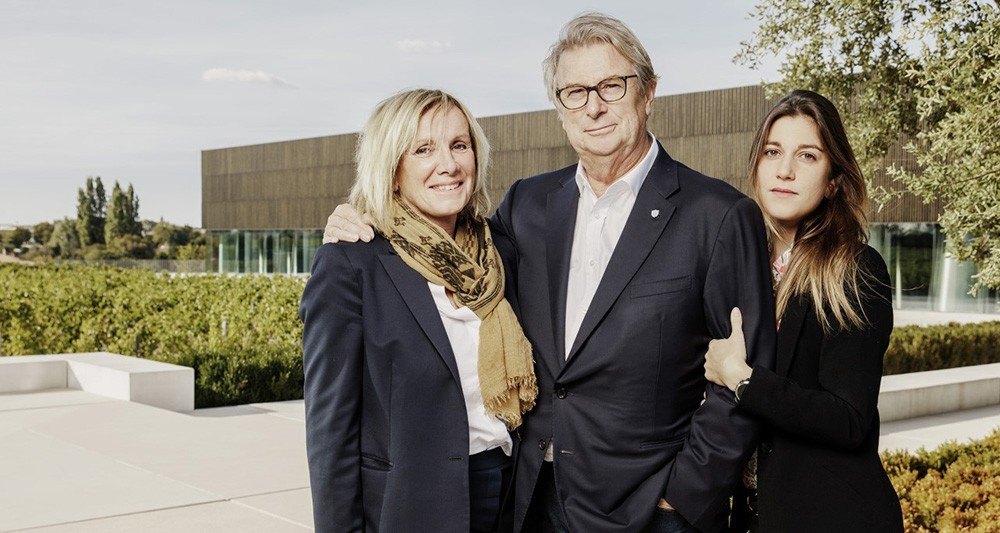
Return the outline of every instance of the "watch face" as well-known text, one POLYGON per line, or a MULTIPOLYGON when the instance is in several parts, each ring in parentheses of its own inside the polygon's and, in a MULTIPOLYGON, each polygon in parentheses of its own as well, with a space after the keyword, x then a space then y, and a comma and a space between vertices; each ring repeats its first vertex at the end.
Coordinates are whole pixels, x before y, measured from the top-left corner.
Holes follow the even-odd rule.
POLYGON ((744 380, 739 382, 736 387, 734 392, 737 402, 739 401, 745 389, 749 383, 749 380, 744 380))

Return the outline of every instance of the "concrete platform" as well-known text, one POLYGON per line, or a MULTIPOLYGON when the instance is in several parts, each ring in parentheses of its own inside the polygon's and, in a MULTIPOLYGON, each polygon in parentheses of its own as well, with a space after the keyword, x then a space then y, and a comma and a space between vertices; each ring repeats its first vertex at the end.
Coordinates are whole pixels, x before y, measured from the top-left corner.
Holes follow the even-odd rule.
POLYGON ((921 448, 933 449, 948 441, 963 443, 987 436, 1000 426, 1000 405, 991 406, 937 415, 885 423, 881 425, 879 449, 883 451, 890 450, 900 450, 915 451, 921 448))
POLYGON ((57 389, 45 391, 0 394, 0 503, 0 531, 210 531, 214 533, 257 531, 311 531, 311 504, 306 460, 302 401, 258 404, 179 413, 132 402, 125 402, 77 390, 57 389))
POLYGON ((192 368, 139 358, 104 352, 0 357, 0 393, 24 392, 62 388, 80 390, 112 398, 149 405, 175 411, 190 411, 194 409, 194 372, 192 368))
MULTIPOLYGON (((312 510, 305 450, 304 411, 303 401, 277 402, 178 412, 62 386, 50 390, 0 392, 0 531, 83 532, 128 532, 207 531, 213 533, 311 531, 312 510)), ((1000 425, 1000 400, 973 395, 994 402, 987 406, 882 423, 880 450, 932 448, 950 439, 961 442, 985 436, 1000 425)), ((914 397, 933 405, 957 396, 948 392, 954 386, 972 386, 993 376, 999 365, 900 376, 883 382, 884 394, 914 397)), ((16 367, 15 373, 43 385, 57 363, 41 359, 35 367, 16 367)), ((9 371, 13 366, 4 366, 0 375, 12 389, 9 371)))
POLYGON ((1000 404, 1000 363, 988 364, 887 376, 882 377, 878 405, 882 421, 887 422, 941 414, 1000 404))
POLYGON ((994 313, 970 313, 942 312, 922 310, 906 310, 894 309, 894 326, 898 327, 914 325, 920 326, 941 325, 953 322, 962 324, 977 323, 991 321, 1000 321, 1000 314, 994 313))

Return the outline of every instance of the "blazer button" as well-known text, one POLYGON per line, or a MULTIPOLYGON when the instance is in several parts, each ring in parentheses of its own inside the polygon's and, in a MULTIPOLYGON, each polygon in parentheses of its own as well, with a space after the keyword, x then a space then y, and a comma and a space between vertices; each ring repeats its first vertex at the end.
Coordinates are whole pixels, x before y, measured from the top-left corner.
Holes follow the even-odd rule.
POLYGON ((560 399, 565 399, 568 395, 567 391, 564 387, 560 387, 555 390, 556 397, 560 399))
POLYGON ((543 451, 547 449, 548 445, 548 441, 545 439, 540 439, 538 445, 539 449, 543 451))
POLYGON ((773 449, 771 443, 765 441, 761 443, 760 448, 761 452, 765 454, 769 454, 772 453, 773 449))

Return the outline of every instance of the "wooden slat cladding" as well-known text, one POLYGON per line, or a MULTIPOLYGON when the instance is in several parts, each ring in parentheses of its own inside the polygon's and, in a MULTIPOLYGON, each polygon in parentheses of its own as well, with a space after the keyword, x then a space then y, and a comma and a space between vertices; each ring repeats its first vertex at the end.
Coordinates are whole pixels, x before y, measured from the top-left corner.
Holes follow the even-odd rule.
MULTIPOLYGON (((339 135, 204 151, 202 155, 202 223, 209 230, 250 229, 321 229, 333 207, 345 200, 354 178, 353 157, 357 134, 339 135)), ((673 158, 696 170, 724 180, 746 192, 746 168, 750 143, 759 122, 774 103, 758 85, 727 89, 658 97, 648 126, 661 141, 673 158)), ((492 144, 489 192, 495 204, 516 179, 564 167, 578 160, 567 141, 554 109, 489 117, 479 119, 492 144)), ((935 222, 941 206, 923 204, 909 193, 872 216, 873 222, 935 222)), ((912 169, 912 157, 896 145, 885 161, 912 169)), ((899 186, 880 173, 874 180, 875 184, 898 190, 899 186)))

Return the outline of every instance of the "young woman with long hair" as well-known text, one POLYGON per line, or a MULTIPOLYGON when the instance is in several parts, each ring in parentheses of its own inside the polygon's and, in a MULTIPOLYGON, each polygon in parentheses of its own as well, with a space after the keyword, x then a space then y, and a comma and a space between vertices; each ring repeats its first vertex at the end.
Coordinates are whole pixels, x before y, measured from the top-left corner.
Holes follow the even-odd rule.
POLYGON ((761 443, 745 470, 732 525, 736 530, 785 531, 902 531, 902 518, 897 496, 878 457, 879 420, 877 406, 884 354, 888 344, 893 322, 889 276, 883 258, 867 244, 867 193, 864 179, 835 106, 816 92, 797 90, 782 98, 764 119, 754 138, 749 164, 750 191, 762 209, 768 228, 778 324, 776 370, 747 366, 739 309, 733 309, 733 336, 711 342, 706 357, 706 378, 735 392, 738 408, 766 423, 761 443))

